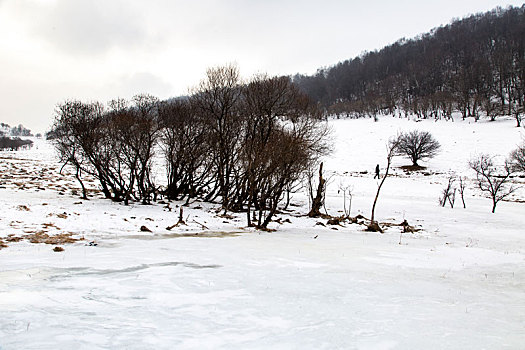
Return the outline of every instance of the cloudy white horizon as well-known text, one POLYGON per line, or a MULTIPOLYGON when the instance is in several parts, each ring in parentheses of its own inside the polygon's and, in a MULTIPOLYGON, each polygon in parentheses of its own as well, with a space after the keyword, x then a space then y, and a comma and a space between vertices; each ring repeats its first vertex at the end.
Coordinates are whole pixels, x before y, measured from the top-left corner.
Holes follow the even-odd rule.
POLYGON ((410 38, 470 14, 488 11, 496 7, 521 6, 519 1, 464 0, 416 1, 354 1, 334 0, 320 1, 269 0, 265 1, 235 0, 174 1, 164 0, 142 1, 106 0, 0 0, 0 43, 2 50, 0 57, 0 121, 13 125, 22 124, 36 132, 45 132, 50 128, 56 104, 71 99, 107 101, 116 97, 129 98, 138 93, 150 93, 162 99, 185 94, 203 78, 206 68, 232 62, 238 64, 243 78, 262 72, 272 75, 313 74, 316 70, 382 47, 403 38, 410 38))

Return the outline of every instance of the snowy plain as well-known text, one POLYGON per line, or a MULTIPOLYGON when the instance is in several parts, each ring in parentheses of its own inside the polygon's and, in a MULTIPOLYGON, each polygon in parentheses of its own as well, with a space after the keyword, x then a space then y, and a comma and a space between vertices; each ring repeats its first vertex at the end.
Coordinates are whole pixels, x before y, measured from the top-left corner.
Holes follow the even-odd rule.
POLYGON ((385 181, 375 214, 378 221, 396 223, 406 220, 422 231, 403 234, 398 226, 389 227, 384 234, 366 232, 363 225, 327 226, 326 220, 305 218, 309 203, 304 191, 292 195, 293 210, 277 217, 283 220, 270 224, 276 232, 261 232, 246 228, 245 216, 218 217, 215 205, 196 202, 183 209, 187 225, 165 230, 178 221, 178 203, 124 206, 95 196, 89 201, 79 200, 77 184, 67 171, 60 175, 51 145, 40 139, 30 151, 0 152, 0 239, 44 230, 47 234, 70 233, 80 241, 62 246, 64 252, 53 252, 55 245, 35 244, 23 239, 0 250, 0 349, 439 349, 519 349, 525 346, 525 178, 512 179, 520 188, 492 214, 490 201, 474 187, 474 175, 468 168, 468 160, 481 151, 504 157, 525 139, 525 129, 515 128, 513 120, 436 122, 382 117, 377 123, 370 119, 332 119, 334 151, 324 162, 329 181, 325 209, 332 215, 342 215, 343 203, 340 187, 352 188, 352 215, 369 216, 378 181, 373 179, 373 170, 378 162, 384 171, 387 139, 398 132, 415 129, 430 131, 443 147, 435 158, 421 164, 428 168, 420 172, 407 173, 398 167, 411 163, 406 158, 395 157, 393 175, 385 181), (467 177, 466 210, 457 202, 454 208, 438 206, 438 198, 451 173, 467 177), (138 230, 143 225, 151 229, 151 233, 138 230))

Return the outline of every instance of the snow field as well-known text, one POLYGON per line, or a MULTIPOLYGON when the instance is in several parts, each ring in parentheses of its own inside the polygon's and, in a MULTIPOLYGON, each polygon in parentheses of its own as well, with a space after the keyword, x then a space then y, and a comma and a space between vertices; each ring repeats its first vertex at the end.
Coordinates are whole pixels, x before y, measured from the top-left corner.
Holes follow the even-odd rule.
MULTIPOLYGON (((64 246, 65 252, 53 253, 53 246, 22 241, 0 250, 0 349, 151 349, 227 349, 238 348, 261 349, 517 349, 525 344, 525 258, 524 203, 502 201, 492 215, 490 201, 475 189, 467 163, 472 155, 483 151, 506 156, 523 138, 523 129, 515 128, 511 119, 488 123, 413 121, 386 117, 375 123, 371 120, 333 120, 335 153, 325 161, 325 169, 331 174, 326 206, 329 213, 337 216, 343 208, 342 195, 337 192, 340 183, 353 186, 352 215, 369 215, 378 182, 372 178, 377 162, 384 168, 387 138, 397 132, 412 129, 429 130, 442 145, 442 152, 435 158, 423 163, 430 175, 406 174, 396 167, 409 164, 409 160, 396 157, 394 175, 386 180, 375 214, 380 222, 398 223, 404 219, 423 231, 402 234, 399 227, 389 227, 384 235, 363 231, 363 225, 323 226, 315 224, 323 221, 305 218, 308 202, 304 193, 294 194, 294 213, 277 215, 292 222, 272 225, 276 232, 258 232, 246 229, 244 213, 231 219, 218 217, 212 204, 194 203, 184 210, 188 225, 165 230, 178 219, 177 203, 165 204, 125 206, 102 199, 83 201, 60 188, 40 190, 36 186, 23 190, 6 180, 0 186, 0 237, 43 229, 42 224, 51 224, 48 233, 69 232, 84 240, 64 246), (466 210, 457 201, 455 209, 438 207, 437 200, 450 172, 469 177, 466 210), (138 232, 143 224, 154 232, 138 232)), ((43 142, 27 153, 5 154, 4 162, 21 162, 30 173, 40 165, 53 166, 52 150, 43 142)), ((57 177, 57 186, 72 187, 75 181, 57 177)), ((519 190, 511 199, 525 200, 525 189, 519 190)), ((514 178, 519 186, 525 180, 514 178)))

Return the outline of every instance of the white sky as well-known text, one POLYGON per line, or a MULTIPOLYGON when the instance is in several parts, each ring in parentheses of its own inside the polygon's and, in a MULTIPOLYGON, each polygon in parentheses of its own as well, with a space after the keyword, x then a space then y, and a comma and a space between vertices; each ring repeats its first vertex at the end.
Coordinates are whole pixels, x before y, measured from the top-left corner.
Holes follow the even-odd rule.
POLYGON ((207 67, 233 62, 237 62, 243 76, 248 77, 257 72, 272 74, 314 73, 320 67, 329 66, 367 51, 378 49, 403 37, 409 38, 466 15, 509 5, 522 6, 521 1, 501 0, 395 0, 326 0, 322 1, 302 0, 194 0, 0 0, 0 121, 13 125, 21 123, 35 132, 43 132, 49 129, 56 104, 70 98, 106 101, 116 97, 128 98, 138 93, 147 92, 163 98, 184 94, 201 80, 207 67))

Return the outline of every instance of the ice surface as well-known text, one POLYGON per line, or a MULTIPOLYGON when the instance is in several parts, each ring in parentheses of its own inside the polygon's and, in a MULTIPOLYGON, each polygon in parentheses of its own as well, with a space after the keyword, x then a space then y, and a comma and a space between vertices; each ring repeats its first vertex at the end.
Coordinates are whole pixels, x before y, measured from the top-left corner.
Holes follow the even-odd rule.
MULTIPOLYGON (((52 252, 54 245, 36 244, 23 240, 0 250, 0 349, 276 349, 520 349, 525 343, 525 204, 514 201, 525 199, 523 188, 508 201, 500 203, 495 214, 490 213, 491 203, 476 190, 466 163, 477 151, 505 155, 520 142, 525 130, 515 128, 512 119, 489 123, 411 121, 386 117, 375 123, 371 120, 332 120, 336 150, 324 166, 332 175, 327 198, 327 211, 336 216, 342 209, 342 195, 336 192, 341 182, 353 186, 352 216, 360 212, 368 218, 377 183, 372 177, 376 162, 384 166, 385 141, 398 131, 417 129, 431 131, 444 149, 436 158, 424 163, 430 175, 406 174, 396 167, 410 163, 406 159, 396 158, 394 176, 386 180, 375 215, 382 222, 400 222, 405 219, 423 231, 402 234, 398 227, 390 227, 383 235, 363 231, 363 226, 346 224, 335 229, 315 224, 324 221, 304 218, 308 198, 299 192, 292 201, 301 205, 287 216, 292 223, 271 223, 277 232, 257 232, 245 228, 244 214, 232 219, 217 218, 213 205, 196 203, 184 209, 188 224, 168 231, 164 228, 177 222, 178 213, 173 202, 171 211, 163 204, 126 206, 97 198, 83 202, 71 193, 71 187, 78 187, 67 173, 60 176, 50 147, 41 140, 30 152, 0 153, 0 238, 42 230, 50 233, 69 233, 84 240, 64 246, 65 252, 52 252), (438 207, 437 200, 450 172, 468 176, 467 209, 438 207), (145 224, 153 233, 138 231, 145 224)), ((514 178, 519 186, 524 179, 514 178)))

